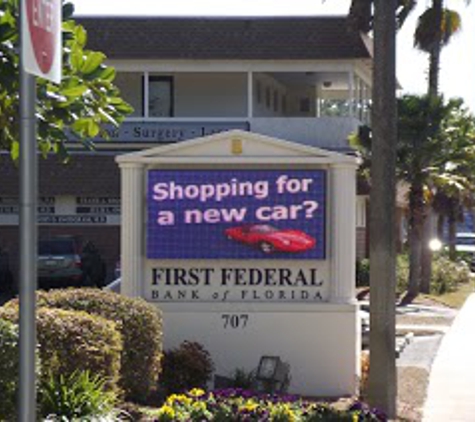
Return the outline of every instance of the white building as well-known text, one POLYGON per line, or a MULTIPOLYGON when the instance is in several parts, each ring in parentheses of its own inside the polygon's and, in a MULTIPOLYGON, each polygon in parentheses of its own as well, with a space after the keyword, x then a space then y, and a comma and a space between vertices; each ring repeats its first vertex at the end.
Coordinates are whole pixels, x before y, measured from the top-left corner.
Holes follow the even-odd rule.
MULTIPOLYGON (((96 140, 97 153, 76 151, 70 166, 62 166, 53 159, 41 160, 40 196, 40 236, 62 233, 80 234, 93 240, 106 257, 111 278, 115 261, 119 258, 120 208, 120 175, 113 158, 120 153, 180 141, 230 129, 241 129, 273 137, 340 152, 349 152, 348 135, 369 122, 370 113, 372 52, 370 40, 364 35, 349 28, 345 17, 211 18, 148 17, 144 18, 88 17, 77 20, 88 30, 88 48, 105 52, 117 72, 116 83, 135 111, 118 130, 111 130, 110 141, 96 140)), ((16 207, 18 187, 17 174, 8 157, 1 157, 0 168, 6 182, 0 185, 0 217, 0 245, 9 249, 14 268, 18 244, 16 207)), ((365 255, 365 197, 360 195, 357 208, 358 256, 365 255)))

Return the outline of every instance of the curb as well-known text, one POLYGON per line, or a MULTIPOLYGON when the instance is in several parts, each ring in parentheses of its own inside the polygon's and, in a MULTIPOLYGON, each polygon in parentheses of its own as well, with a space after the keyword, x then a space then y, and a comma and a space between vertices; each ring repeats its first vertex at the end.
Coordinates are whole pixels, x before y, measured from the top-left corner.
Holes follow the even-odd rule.
POLYGON ((398 358, 408 344, 413 340, 414 334, 413 332, 408 332, 408 333, 402 336, 397 336, 396 339, 396 358, 398 358))

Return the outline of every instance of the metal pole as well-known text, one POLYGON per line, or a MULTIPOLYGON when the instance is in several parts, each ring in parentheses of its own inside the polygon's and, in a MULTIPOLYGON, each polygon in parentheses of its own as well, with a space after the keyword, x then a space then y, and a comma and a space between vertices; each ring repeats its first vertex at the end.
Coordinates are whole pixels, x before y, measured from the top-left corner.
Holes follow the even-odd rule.
MULTIPOLYGON (((20 209, 20 222, 19 226, 20 236, 20 263, 19 286, 20 312, 20 367, 19 400, 18 406, 20 422, 30 422, 36 420, 36 392, 35 361, 36 339, 36 299, 35 295, 37 280, 37 227, 36 223, 37 203, 37 156, 35 107, 36 103, 36 82, 35 77, 25 72, 21 62, 20 69, 20 209)), ((20 10, 20 19, 26 18, 26 11, 20 10)))

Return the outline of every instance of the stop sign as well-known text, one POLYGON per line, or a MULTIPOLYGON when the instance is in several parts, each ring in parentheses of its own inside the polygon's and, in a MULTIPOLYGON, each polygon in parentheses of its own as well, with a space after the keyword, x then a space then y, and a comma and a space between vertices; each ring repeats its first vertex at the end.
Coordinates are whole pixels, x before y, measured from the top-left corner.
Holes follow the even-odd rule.
POLYGON ((61 24, 62 20, 61 11, 61 0, 22 0, 22 53, 23 61, 26 71, 33 74, 59 83, 61 79, 61 24))

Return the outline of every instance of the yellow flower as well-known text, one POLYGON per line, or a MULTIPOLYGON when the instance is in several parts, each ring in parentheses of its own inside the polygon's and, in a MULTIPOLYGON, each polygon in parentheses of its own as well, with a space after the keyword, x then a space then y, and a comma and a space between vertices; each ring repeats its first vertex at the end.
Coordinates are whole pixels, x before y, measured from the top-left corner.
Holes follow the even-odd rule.
POLYGON ((258 407, 258 404, 251 399, 252 400, 247 400, 245 404, 241 408, 241 410, 250 411, 252 412, 253 411, 258 407))
POLYGON ((297 418, 291 408, 288 404, 276 404, 271 411, 271 419, 279 419, 283 417, 285 417, 288 422, 296 422, 297 418))
POLYGON ((205 393, 205 391, 199 388, 192 388, 194 389, 190 390, 188 394, 191 396, 195 397, 199 397, 204 395, 205 393))
POLYGON ((164 416, 168 417, 172 419, 175 417, 175 410, 171 407, 167 405, 164 405, 159 409, 158 414, 160 416, 164 416))
POLYGON ((206 409, 206 403, 201 401, 197 401, 192 404, 192 409, 196 411, 205 411, 206 409))
POLYGON ((169 406, 173 406, 176 402, 178 404, 189 405, 192 403, 192 399, 183 394, 172 394, 167 398, 166 402, 169 406))

